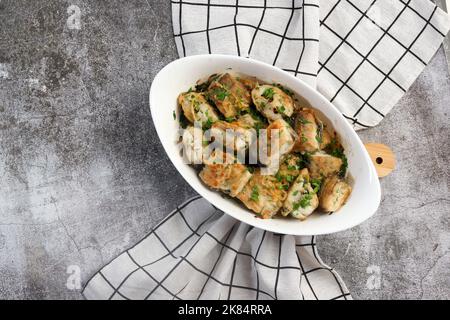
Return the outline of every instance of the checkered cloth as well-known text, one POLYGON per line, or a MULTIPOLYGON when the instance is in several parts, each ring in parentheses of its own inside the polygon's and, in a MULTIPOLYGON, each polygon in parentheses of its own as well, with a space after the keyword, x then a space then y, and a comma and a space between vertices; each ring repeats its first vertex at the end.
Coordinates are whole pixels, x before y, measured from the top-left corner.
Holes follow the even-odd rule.
POLYGON ((441 44, 450 27, 450 17, 428 0, 189 0, 172 0, 174 32, 179 55, 183 56, 208 53, 219 53, 246 56, 275 65, 313 85, 337 107, 356 129, 371 127, 379 123, 409 88, 433 56, 441 44))
MULTIPOLYGON (((411 85, 437 50, 450 27, 449 17, 427 0, 329 0, 237 0, 172 0, 175 39, 180 56, 208 53, 220 53, 246 56, 273 64, 315 86, 359 129, 376 125, 390 110, 411 85)), ((283 236, 253 228, 224 214, 199 197, 195 197, 175 210, 144 239, 108 264, 89 280, 83 292, 87 299, 351 299, 350 293, 337 273, 322 262, 317 253, 314 237, 283 236)))
POLYGON ((317 253, 314 237, 304 237, 284 236, 264 231, 239 222, 220 211, 198 196, 181 205, 143 239, 104 267, 89 280, 83 292, 86 299, 262 299, 352 299, 339 274, 323 263, 317 253))

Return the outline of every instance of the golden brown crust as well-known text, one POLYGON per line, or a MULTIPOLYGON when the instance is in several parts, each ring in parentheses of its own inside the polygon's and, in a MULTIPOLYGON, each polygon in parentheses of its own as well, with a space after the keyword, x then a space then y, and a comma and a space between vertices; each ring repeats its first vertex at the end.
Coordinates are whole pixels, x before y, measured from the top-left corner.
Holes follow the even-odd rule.
POLYGON ((277 119, 270 124, 267 128, 268 141, 271 141, 272 135, 272 130, 278 130, 279 134, 277 135, 274 131, 275 137, 279 138, 280 157, 285 154, 289 153, 294 146, 296 138, 296 133, 285 120, 281 119, 277 119))
POLYGON ((301 170, 299 165, 300 161, 300 157, 294 154, 287 154, 283 159, 280 164, 279 170, 277 174, 277 177, 283 181, 289 182, 293 182, 297 177, 300 173, 301 170))
POLYGON ((291 94, 275 85, 259 84, 256 78, 241 78, 226 73, 212 75, 208 80, 196 87, 197 92, 182 93, 177 100, 189 122, 202 121, 202 128, 188 128, 183 138, 183 144, 199 152, 190 156, 195 160, 202 154, 202 162, 204 166, 199 175, 201 180, 209 187, 221 191, 239 199, 245 206, 265 219, 271 218, 279 212, 304 221, 319 205, 325 212, 336 211, 345 204, 351 192, 351 187, 338 176, 344 175, 347 164, 342 148, 337 139, 326 130, 325 126, 314 110, 297 106, 291 94), (268 143, 263 150, 258 150, 258 169, 253 169, 237 162, 237 157, 247 153, 243 152, 251 146, 261 147, 262 141, 255 142, 257 138, 267 138, 268 143), (202 132, 211 127, 211 139, 205 138, 212 143, 194 147, 193 133, 198 131, 202 132), (229 137, 229 130, 233 131, 235 140, 223 139, 226 151, 215 145, 217 132, 221 138, 229 137), (273 149, 275 129, 280 134, 277 135, 279 148, 275 154, 273 149), (257 110, 267 119, 263 119, 253 107, 252 100, 257 110), (324 181, 319 195, 320 181, 324 181), (266 127, 266 133, 258 130, 266 127), (225 118, 218 119, 221 112, 225 118))
POLYGON ((282 206, 287 194, 287 192, 283 189, 283 185, 273 176, 265 175, 261 175, 260 172, 255 172, 250 180, 243 189, 237 196, 246 206, 248 208, 261 216, 262 218, 267 219, 274 216, 282 206))
POLYGON ((240 151, 238 150, 247 149, 251 145, 256 138, 256 134, 252 134, 250 130, 242 127, 236 122, 217 121, 213 124, 211 128, 211 132, 215 139, 219 139, 222 143, 225 146, 231 150, 240 151), (227 136, 227 130, 229 130, 228 139, 227 136))
POLYGON ((340 171, 342 164, 342 159, 335 157, 325 153, 316 153, 310 156, 310 162, 308 166, 310 170, 311 178, 317 178, 328 177, 336 174, 340 171))
POLYGON ((319 148, 319 142, 317 137, 318 131, 318 126, 316 120, 315 115, 313 110, 304 108, 298 112, 295 121, 295 129, 297 133, 298 137, 295 145, 294 150, 298 152, 316 152, 319 148))
POLYGON ((288 192, 287 197, 284 203, 282 211, 283 217, 289 214, 293 217, 302 220, 304 220, 315 211, 319 204, 318 196, 314 191, 310 183, 310 179, 308 169, 304 167, 300 172, 298 176, 290 188, 288 192))
POLYGON ((230 194, 230 196, 235 197, 242 190, 249 180, 252 175, 247 169, 245 165, 239 164, 207 164, 199 174, 202 181, 208 186, 214 189, 220 190, 230 194))
POLYGON ((289 117, 293 114, 294 110, 294 102, 292 98, 282 90, 276 86, 268 85, 262 85, 254 88, 251 93, 252 99, 257 109, 267 118, 271 121, 281 119, 283 115, 289 117))
POLYGON ((228 73, 226 73, 211 83, 208 89, 208 95, 222 114, 227 118, 235 117, 239 115, 242 111, 246 110, 250 107, 251 99, 250 93, 246 86, 228 73))
POLYGON ((216 112, 212 106, 208 103, 206 99, 202 93, 191 92, 187 92, 179 95, 178 99, 178 103, 181 107, 186 118, 192 123, 197 122, 195 121, 201 122, 202 126, 204 126, 209 123, 209 125, 219 120, 219 118, 216 112))
POLYGON ((326 212, 334 212, 340 209, 344 205, 348 198, 351 193, 352 189, 348 184, 336 176, 333 176, 328 178, 324 181, 320 195, 320 207, 326 212))
POLYGON ((322 136, 320 144, 320 149, 323 150, 330 144, 332 140, 331 136, 328 131, 324 129, 322 133, 322 136))

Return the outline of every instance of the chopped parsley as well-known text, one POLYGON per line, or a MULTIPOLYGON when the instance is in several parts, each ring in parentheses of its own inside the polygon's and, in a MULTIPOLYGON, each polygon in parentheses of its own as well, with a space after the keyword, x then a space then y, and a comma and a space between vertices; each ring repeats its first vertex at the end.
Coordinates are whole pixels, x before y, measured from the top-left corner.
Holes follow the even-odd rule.
POLYGON ((278 184, 278 188, 279 190, 283 190, 287 191, 289 189, 289 185, 287 184, 280 184, 279 186, 278 184))
POLYGON ((288 165, 287 169, 290 171, 293 171, 298 169, 299 168, 295 165, 288 165))
POLYGON ((298 202, 294 203, 293 207, 294 211, 300 209, 298 208, 302 208, 304 209, 311 205, 310 204, 310 203, 312 199, 312 195, 308 194, 307 194, 303 196, 298 202))
POLYGON ((236 121, 236 118, 234 117, 226 117, 225 120, 227 122, 231 122, 236 121))
POLYGON ((335 157, 339 158, 342 160, 342 164, 339 172, 339 176, 341 177, 345 177, 348 166, 348 161, 343 148, 336 139, 337 138, 333 138, 331 142, 326 146, 325 151, 331 155, 335 157))
POLYGON ((278 182, 281 182, 283 180, 283 176, 278 172, 275 176, 278 182))
POLYGON ((215 88, 213 91, 213 95, 215 96, 217 100, 222 101, 224 101, 226 97, 228 97, 230 95, 228 91, 226 89, 222 88, 215 88))
POLYGON ((318 132, 317 131, 316 137, 315 137, 318 143, 321 144, 322 142, 322 135, 318 132))
POLYGON ((304 135, 303 133, 301 136, 301 141, 302 143, 306 143, 308 140, 304 135))
POLYGON ((320 190, 322 182, 320 179, 314 178, 311 181, 311 185, 313 189, 314 193, 316 193, 317 194, 320 190))
POLYGON ((173 111, 173 119, 176 120, 176 113, 177 112, 173 111))
POLYGON ((255 186, 252 188, 252 192, 250 198, 253 201, 258 201, 259 199, 259 191, 257 186, 255 186))
POLYGON ((210 129, 214 122, 211 117, 208 117, 207 122, 206 120, 203 124, 203 129, 208 130, 206 129, 210 129))
POLYGON ((197 100, 193 100, 192 103, 193 103, 193 107, 196 112, 200 111, 200 102, 197 100))
POLYGON ((274 92, 273 88, 269 88, 265 89, 262 95, 262 96, 268 100, 273 100, 274 92))
POLYGON ((285 108, 284 105, 282 105, 276 108, 276 109, 278 113, 284 113, 285 112, 285 108))

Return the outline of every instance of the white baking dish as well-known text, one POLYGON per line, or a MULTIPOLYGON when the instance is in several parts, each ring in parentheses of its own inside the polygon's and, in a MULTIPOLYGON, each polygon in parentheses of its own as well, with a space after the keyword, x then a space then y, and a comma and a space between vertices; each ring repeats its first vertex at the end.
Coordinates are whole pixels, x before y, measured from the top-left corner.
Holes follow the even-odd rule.
POLYGON ((277 68, 261 62, 245 58, 222 55, 201 55, 183 58, 170 63, 159 72, 153 81, 150 92, 150 105, 153 121, 162 144, 170 159, 178 171, 191 186, 204 198, 221 210, 237 219, 259 228, 278 233, 297 235, 315 235, 331 233, 348 229, 361 223, 373 215, 379 206, 381 194, 379 181, 375 169, 367 152, 357 134, 347 121, 333 105, 317 91, 300 80, 277 68), (177 96, 194 85, 198 79, 202 79, 212 74, 223 72, 228 69, 247 75, 253 76, 270 83, 279 83, 306 99, 312 107, 322 113, 338 134, 345 149, 345 153, 348 158, 348 171, 353 189, 352 193, 344 207, 331 215, 315 213, 305 221, 301 221, 291 218, 278 218, 265 220, 255 217, 255 214, 237 201, 225 198, 218 192, 209 189, 202 183, 194 169, 183 162, 177 143, 177 135, 178 125, 172 116, 175 110, 178 114, 177 101, 177 96))

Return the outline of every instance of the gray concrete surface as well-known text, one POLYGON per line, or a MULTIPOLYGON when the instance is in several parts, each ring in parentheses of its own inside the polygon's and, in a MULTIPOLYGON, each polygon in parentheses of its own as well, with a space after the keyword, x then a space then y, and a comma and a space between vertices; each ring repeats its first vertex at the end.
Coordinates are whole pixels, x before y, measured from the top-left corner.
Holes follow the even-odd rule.
MULTIPOLYGON (((80 270, 81 283, 106 262, 144 236, 165 214, 195 193, 175 171, 164 153, 151 122, 147 95, 153 77, 166 64, 177 57, 172 37, 169 1, 162 0, 96 1, 75 0, 48 1, 0 0, 0 298, 53 299, 80 299, 76 276, 80 270), (78 27, 76 6, 80 9, 80 23, 78 27)), ((392 147, 398 157, 398 168, 392 175, 382 180, 383 200, 379 211, 373 218, 352 230, 318 238, 319 249, 324 260, 337 268, 356 299, 401 298, 450 299, 450 208, 448 164, 450 160, 449 134, 450 79, 442 49, 398 105, 379 126, 361 133, 363 140, 386 143, 392 147)))

